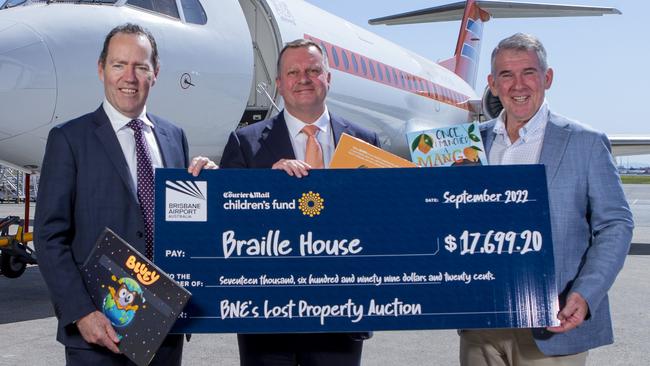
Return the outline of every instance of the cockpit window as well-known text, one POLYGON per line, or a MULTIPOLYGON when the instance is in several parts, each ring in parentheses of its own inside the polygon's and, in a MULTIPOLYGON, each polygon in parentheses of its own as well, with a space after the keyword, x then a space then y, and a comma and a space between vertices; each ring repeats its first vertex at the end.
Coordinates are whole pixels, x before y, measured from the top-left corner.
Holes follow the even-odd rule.
POLYGON ((28 0, 0 0, 0 9, 4 9, 14 7, 25 3, 28 0))
POLYGON ((199 1, 197 0, 181 0, 181 4, 184 16, 187 23, 190 23, 202 25, 207 23, 207 19, 206 14, 199 1))
POLYGON ((126 4, 149 10, 179 19, 180 19, 179 13, 176 4, 176 0, 128 0, 126 4))

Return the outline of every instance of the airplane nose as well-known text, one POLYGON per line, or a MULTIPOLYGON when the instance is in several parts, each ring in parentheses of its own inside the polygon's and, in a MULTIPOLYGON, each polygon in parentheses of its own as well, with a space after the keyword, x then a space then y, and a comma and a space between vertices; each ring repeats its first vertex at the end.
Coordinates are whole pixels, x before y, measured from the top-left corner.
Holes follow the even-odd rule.
POLYGON ((54 65, 52 57, 45 41, 38 33, 25 24, 11 20, 0 20, 0 113, 2 121, 0 125, 0 141, 7 138, 33 130, 40 126, 47 125, 52 121, 56 100, 56 89, 57 83, 54 65))

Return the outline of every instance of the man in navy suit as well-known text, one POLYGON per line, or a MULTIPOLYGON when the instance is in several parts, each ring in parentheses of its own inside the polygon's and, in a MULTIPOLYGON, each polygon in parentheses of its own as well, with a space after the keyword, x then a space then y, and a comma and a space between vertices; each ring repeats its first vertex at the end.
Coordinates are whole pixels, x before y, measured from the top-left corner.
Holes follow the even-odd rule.
MULTIPOLYGON (((282 169, 292 176, 301 177, 307 175, 310 169, 326 167, 331 159, 336 143, 343 132, 379 146, 376 134, 329 113, 325 103, 331 75, 328 69, 327 57, 316 43, 302 39, 288 43, 279 54, 276 82, 278 89, 284 100, 285 109, 275 117, 240 129, 232 133, 224 150, 220 164, 222 168, 263 168, 282 169), (309 140, 314 138, 318 140, 312 144, 320 152, 315 159, 310 151, 309 140), (306 131, 311 128, 316 132, 312 135, 306 131)), ((295 365, 312 366, 328 365, 353 366, 360 364, 363 339, 368 338, 368 333, 335 334, 331 333, 312 334, 238 335, 240 361, 243 366, 266 365, 291 366, 295 365)))
POLYGON ((624 263, 632 237, 633 221, 610 151, 609 141, 604 134, 551 112, 545 98, 545 91, 552 85, 553 71, 547 64, 545 48, 534 36, 518 33, 501 41, 492 54, 492 70, 488 80, 491 92, 499 98, 505 108, 498 117, 482 126, 484 141, 490 164, 544 164, 547 180, 557 287, 560 294, 560 312, 556 315, 561 325, 542 329, 461 330, 460 360, 462 366, 513 365, 544 366, 548 365, 585 366, 588 349, 613 343, 613 335, 607 293, 624 263))
MULTIPOLYGON (((66 361, 67 365, 133 365, 126 357, 119 353, 117 336, 110 322, 94 305, 85 287, 79 268, 88 256, 104 227, 109 227, 141 252, 145 254, 145 220, 138 197, 138 159, 136 152, 135 132, 127 124, 135 120, 141 127, 141 144, 148 152, 152 167, 189 167, 188 171, 196 176, 202 167, 216 167, 214 163, 203 157, 198 157, 189 162, 187 142, 183 131, 169 122, 147 113, 145 106, 149 91, 154 84, 159 71, 158 52, 153 36, 138 25, 126 24, 115 28, 107 35, 98 63, 99 77, 104 84, 105 100, 97 110, 53 128, 49 134, 41 173, 35 225, 35 242, 40 270, 49 289, 58 323, 57 340, 65 345, 66 361)), ((183 340, 181 335, 172 335, 167 337, 153 361, 153 365, 181 365, 183 340)))

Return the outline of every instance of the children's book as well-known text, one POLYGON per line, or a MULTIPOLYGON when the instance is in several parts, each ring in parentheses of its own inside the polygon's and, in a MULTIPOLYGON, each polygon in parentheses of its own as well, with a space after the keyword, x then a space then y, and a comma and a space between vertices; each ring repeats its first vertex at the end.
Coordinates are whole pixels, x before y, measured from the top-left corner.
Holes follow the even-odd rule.
POLYGON ((188 291, 179 285, 150 261, 107 227, 99 237, 94 248, 82 268, 82 274, 85 280, 86 287, 96 306, 111 322, 120 340, 118 347, 122 353, 139 366, 148 365, 188 301, 191 295, 188 291))
POLYGON ((488 165, 486 156, 479 129, 478 122, 463 124, 438 128, 422 131, 407 133, 407 140, 411 156, 412 162, 421 167, 459 166, 488 165))

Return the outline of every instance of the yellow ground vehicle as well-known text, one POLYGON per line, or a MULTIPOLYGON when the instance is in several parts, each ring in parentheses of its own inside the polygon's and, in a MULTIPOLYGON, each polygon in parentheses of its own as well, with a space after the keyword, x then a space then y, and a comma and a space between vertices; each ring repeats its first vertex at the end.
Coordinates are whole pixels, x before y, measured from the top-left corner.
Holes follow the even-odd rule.
POLYGON ((32 240, 34 234, 24 231, 24 220, 17 216, 10 216, 0 219, 0 273, 9 278, 15 278, 20 276, 25 270, 27 264, 36 264, 36 258, 33 248, 28 245, 32 240))

